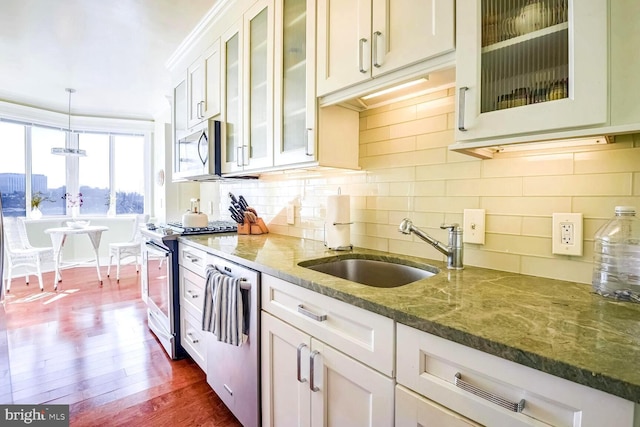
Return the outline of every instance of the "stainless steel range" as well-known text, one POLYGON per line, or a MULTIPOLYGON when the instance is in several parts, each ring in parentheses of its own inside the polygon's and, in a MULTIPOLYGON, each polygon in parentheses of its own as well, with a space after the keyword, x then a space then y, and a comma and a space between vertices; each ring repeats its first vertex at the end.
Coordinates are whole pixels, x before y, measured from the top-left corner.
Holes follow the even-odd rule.
POLYGON ((229 221, 212 221, 205 227, 184 227, 179 223, 172 223, 161 226, 148 224, 146 229, 141 230, 144 240, 142 255, 143 264, 142 273, 142 295, 147 304, 148 326, 158 339, 172 359, 177 359, 184 356, 184 351, 180 345, 179 308, 178 251, 178 237, 182 235, 189 235, 223 233, 232 233, 237 232, 237 223, 229 221))

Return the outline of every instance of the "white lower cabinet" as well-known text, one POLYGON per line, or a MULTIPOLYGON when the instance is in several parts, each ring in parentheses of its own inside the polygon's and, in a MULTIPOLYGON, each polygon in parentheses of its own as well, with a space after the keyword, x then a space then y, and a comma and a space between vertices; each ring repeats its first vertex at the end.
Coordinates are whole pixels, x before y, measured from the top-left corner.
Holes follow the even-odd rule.
POLYGON ((406 422, 398 425, 435 425, 442 426, 477 425, 468 420, 492 427, 543 426, 574 427, 596 427, 605 426, 628 427, 634 426, 634 403, 625 399, 565 380, 441 338, 398 323, 397 328, 397 383, 424 396, 426 403, 406 403, 409 399, 397 393, 398 405, 416 412, 416 416, 434 410, 425 406, 443 407, 458 415, 462 424, 448 421, 441 424, 412 423, 413 413, 402 416, 397 408, 396 417, 404 418, 406 422), (520 402, 521 410, 516 409, 520 402))
POLYGON ((394 381, 267 313, 262 312, 262 406, 263 426, 283 427, 288 426, 393 426, 394 381))
POLYGON ((204 251, 183 245, 179 245, 179 262, 180 328, 180 337, 181 345, 202 370, 206 370, 207 362, 207 334, 202 331, 202 313, 204 298, 204 289, 206 282, 204 275, 205 261, 205 255, 204 251))
POLYGON ((394 325, 392 320, 264 274, 262 286, 261 359, 262 391, 262 426, 390 426, 394 425, 393 334, 394 325))

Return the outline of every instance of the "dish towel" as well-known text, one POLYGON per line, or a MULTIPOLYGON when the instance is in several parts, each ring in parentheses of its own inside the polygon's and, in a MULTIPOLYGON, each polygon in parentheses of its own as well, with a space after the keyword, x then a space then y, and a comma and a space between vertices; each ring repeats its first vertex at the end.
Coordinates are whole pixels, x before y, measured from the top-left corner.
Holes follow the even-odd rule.
POLYGON ((206 269, 206 279, 202 323, 202 330, 212 332, 219 341, 233 345, 239 346, 247 340, 248 318, 245 323, 245 317, 248 312, 243 301, 243 295, 248 293, 241 289, 241 279, 232 277, 225 274, 212 265, 208 265, 206 269))

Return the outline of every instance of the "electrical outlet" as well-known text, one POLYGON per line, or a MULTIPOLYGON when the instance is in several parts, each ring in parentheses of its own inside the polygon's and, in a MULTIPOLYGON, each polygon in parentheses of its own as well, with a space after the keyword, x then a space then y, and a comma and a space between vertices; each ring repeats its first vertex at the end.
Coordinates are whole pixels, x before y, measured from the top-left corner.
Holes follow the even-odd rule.
POLYGON ((287 205, 286 215, 287 213, 287 224, 294 225, 295 223, 295 206, 292 202, 287 205))
POLYGON ((463 242, 467 243, 484 244, 485 242, 485 209, 464 209, 463 230, 463 242))
POLYGON ((552 253, 564 255, 581 256, 583 253, 583 218, 581 213, 553 213, 552 218, 552 253))

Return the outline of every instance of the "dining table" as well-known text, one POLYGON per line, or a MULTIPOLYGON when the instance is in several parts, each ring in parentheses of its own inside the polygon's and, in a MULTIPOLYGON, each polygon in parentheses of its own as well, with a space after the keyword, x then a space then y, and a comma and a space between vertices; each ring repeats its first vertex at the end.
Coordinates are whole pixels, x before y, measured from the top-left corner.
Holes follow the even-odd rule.
MULTIPOLYGON (((60 271, 62 264, 62 255, 67 236, 72 235, 72 236, 86 234, 89 238, 95 254, 95 262, 98 279, 101 286, 103 282, 100 271, 99 250, 102 233, 110 229, 105 226, 95 226, 87 225, 85 226, 66 226, 49 228, 44 230, 45 233, 50 235, 54 253, 54 290, 57 290, 58 283, 62 281, 62 277, 60 271)), ((77 263, 72 264, 77 266, 77 263)))

